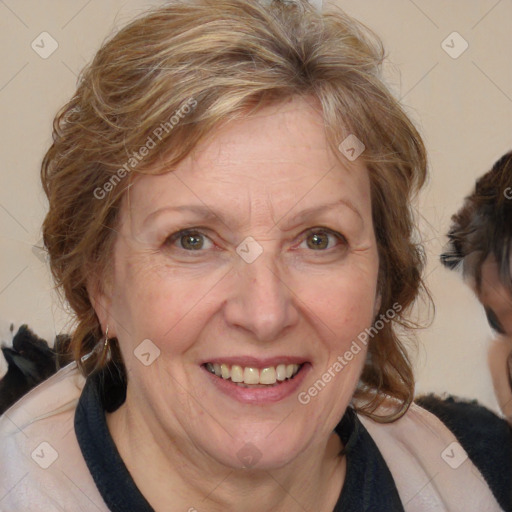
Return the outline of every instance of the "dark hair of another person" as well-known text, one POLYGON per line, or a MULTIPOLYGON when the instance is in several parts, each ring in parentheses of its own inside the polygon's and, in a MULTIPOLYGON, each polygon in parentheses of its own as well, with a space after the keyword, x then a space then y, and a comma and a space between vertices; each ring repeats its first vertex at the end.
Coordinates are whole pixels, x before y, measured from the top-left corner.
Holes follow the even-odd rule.
POLYGON ((497 263, 500 281, 512 290, 511 269, 512 215, 512 152, 508 152, 495 163, 491 170, 477 180, 474 191, 465 200, 463 206, 452 218, 452 225, 448 234, 449 241, 444 253, 440 257, 442 263, 449 269, 454 269, 462 267, 464 276, 474 280, 477 292, 481 291, 481 268, 483 263, 489 256, 493 256, 497 263))

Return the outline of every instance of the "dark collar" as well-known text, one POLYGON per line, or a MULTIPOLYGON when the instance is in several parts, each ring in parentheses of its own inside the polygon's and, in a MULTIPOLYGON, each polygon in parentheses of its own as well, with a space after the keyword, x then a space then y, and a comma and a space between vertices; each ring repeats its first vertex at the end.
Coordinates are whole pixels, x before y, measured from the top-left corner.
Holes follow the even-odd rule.
MULTIPOLYGON (((107 426, 105 411, 113 411, 123 403, 125 398, 125 384, 109 371, 104 371, 91 376, 87 380, 78 403, 74 421, 77 440, 86 463, 100 493, 110 510, 117 512, 152 512, 152 508, 136 486, 115 445, 107 426)), ((352 408, 348 408, 344 416, 335 430, 342 440, 347 460, 347 472, 342 492, 333 512, 368 512, 378 510, 400 512, 404 510, 391 474, 375 444, 352 408)))

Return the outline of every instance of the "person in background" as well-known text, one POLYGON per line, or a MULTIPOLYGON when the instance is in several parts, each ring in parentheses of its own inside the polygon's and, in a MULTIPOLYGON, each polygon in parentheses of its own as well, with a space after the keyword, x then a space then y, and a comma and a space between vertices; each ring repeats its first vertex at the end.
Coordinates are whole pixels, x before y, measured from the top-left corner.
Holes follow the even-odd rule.
POLYGON ((493 165, 492 169, 478 179, 472 193, 466 198, 462 207, 452 218, 453 223, 448 234, 449 241, 445 251, 441 256, 441 261, 448 269, 462 269, 463 276, 482 304, 489 324, 498 336, 489 349, 489 363, 496 395, 503 414, 512 422, 512 152, 507 152, 493 165))

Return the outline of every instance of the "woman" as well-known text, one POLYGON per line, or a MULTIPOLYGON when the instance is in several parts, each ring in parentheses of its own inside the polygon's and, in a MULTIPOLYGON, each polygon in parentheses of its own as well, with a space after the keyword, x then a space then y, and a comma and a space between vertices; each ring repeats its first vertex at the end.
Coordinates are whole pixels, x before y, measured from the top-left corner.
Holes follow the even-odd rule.
POLYGON ((383 49, 371 33, 342 13, 319 14, 305 2, 278 2, 266 7, 255 1, 171 3, 136 20, 104 45, 83 75, 76 94, 56 117, 53 144, 43 161, 42 180, 51 205, 43 227, 54 276, 78 318, 72 344, 76 361, 17 403, 4 417, 2 459, 8 462, 1 483, 6 492, 1 502, 8 510, 322 511, 343 510, 509 510, 512 451, 508 424, 476 405, 425 401, 434 414, 412 403, 414 382, 410 361, 395 329, 410 326, 406 316, 421 286, 422 253, 412 240, 413 226, 408 201, 425 181, 426 159, 421 137, 378 77, 383 49), (482 448, 476 428, 483 423, 494 437, 482 448), (488 468, 489 449, 500 469, 488 468))

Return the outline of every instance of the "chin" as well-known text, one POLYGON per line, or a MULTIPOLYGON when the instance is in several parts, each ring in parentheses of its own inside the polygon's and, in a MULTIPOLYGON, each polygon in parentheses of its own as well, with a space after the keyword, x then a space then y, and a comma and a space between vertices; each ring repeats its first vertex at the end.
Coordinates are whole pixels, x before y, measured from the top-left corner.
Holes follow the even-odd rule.
POLYGON ((272 470, 281 468, 292 462, 305 448, 308 443, 298 436, 297 431, 291 432, 281 432, 279 437, 266 434, 262 435, 260 428, 258 433, 248 433, 242 437, 238 435, 236 439, 224 436, 224 443, 217 445, 219 449, 212 449, 211 443, 205 448, 216 461, 234 470, 242 469, 255 471, 260 470, 272 470))

